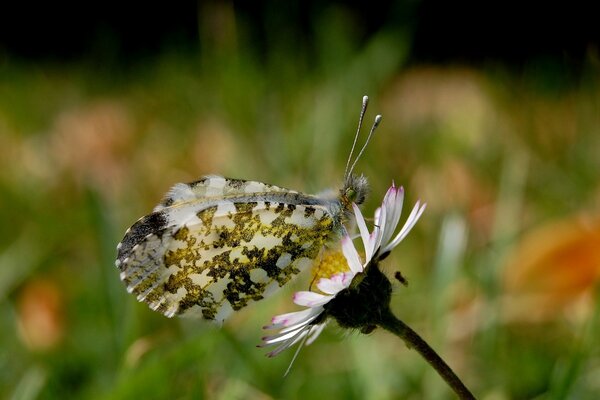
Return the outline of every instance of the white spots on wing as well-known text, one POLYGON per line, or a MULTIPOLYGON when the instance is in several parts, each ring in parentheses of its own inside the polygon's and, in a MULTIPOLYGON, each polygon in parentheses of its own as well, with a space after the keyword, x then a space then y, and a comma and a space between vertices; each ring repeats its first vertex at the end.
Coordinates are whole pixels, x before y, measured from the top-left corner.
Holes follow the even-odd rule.
POLYGON ((253 181, 249 181, 245 183, 244 192, 247 193, 255 193, 264 192, 266 188, 270 188, 268 186, 259 182, 253 181))
POLYGON ((225 186, 227 182, 225 178, 217 176, 214 176, 209 179, 206 186, 206 196, 209 197, 219 196, 223 194, 225 186))
POLYGON ((323 217, 326 213, 326 212, 331 215, 332 214, 327 211, 329 209, 320 208, 316 208, 315 210, 314 217, 317 219, 319 219, 323 217))
MULTIPOLYGON (((217 209, 215 213, 215 217, 224 216, 233 216, 237 211, 233 203, 228 201, 226 202, 222 202, 217 205, 217 209)), ((219 225, 225 228, 232 229, 235 227, 235 223, 232 220, 232 218, 219 218, 219 225)))
POLYGON ((313 245, 313 244, 312 240, 311 242, 306 242, 302 244, 301 248, 304 250, 308 249, 309 248, 313 245))
POLYGON ((250 270, 249 274, 252 281, 252 282, 257 283, 264 282, 268 280, 268 276, 266 271, 260 268, 256 268, 251 270, 250 270))
POLYGON ((263 252, 281 244, 281 240, 275 237, 269 236, 264 236, 258 233, 253 236, 253 238, 247 243, 247 247, 251 248, 258 248, 263 250, 263 252))
POLYGON ((179 308, 177 303, 171 303, 169 307, 164 313, 165 316, 169 318, 171 318, 175 315, 179 308))
POLYGON ((205 288, 205 289, 213 295, 214 301, 219 302, 223 299, 224 295, 224 291, 227 287, 231 280, 228 276, 217 280, 205 288))
POLYGON ((295 262, 295 266, 301 271, 311 267, 315 261, 311 259, 306 257, 303 257, 298 259, 295 262))
POLYGON ((169 206, 180 203, 197 199, 197 197, 195 193, 192 189, 189 184, 181 183, 177 183, 172 187, 166 195, 162 203, 156 206, 153 211, 155 212, 167 208, 161 204, 168 200, 171 200, 171 205, 169 206))
MULTIPOLYGON (((279 216, 279 214, 272 211, 266 211, 266 210, 259 213, 259 218, 262 225, 268 226, 272 224, 275 219, 279 216)), ((264 202, 260 202, 255 209, 257 210, 261 209, 265 209, 265 204, 264 202)), ((271 207, 275 208, 274 207, 273 204, 271 207)))
POLYGON ((202 312, 203 308, 197 304, 196 304, 191 307, 184 310, 180 315, 181 317, 190 318, 203 318, 203 314, 202 312))
POLYGON ((169 198, 176 202, 182 200, 192 200, 196 198, 195 194, 189 184, 182 183, 178 183, 172 187, 167 196, 169 198))
POLYGON ((290 253, 282 253, 276 262, 276 266, 281 269, 282 269, 288 266, 291 262, 292 258, 290 253))
POLYGON ((227 215, 230 213, 236 213, 237 211, 234 204, 230 201, 222 201, 224 202, 220 202, 217 206, 217 209, 215 215, 220 216, 227 215))
MULTIPOLYGON (((135 253, 140 247, 140 243, 143 243, 144 240, 147 240, 151 234, 148 234, 143 240, 143 241, 137 244, 133 246, 130 252, 133 253, 135 253)), ((126 260, 127 262, 127 259, 126 260)))
MULTIPOLYGON (((252 209, 253 216, 258 214, 261 212, 265 209, 265 202, 263 201, 257 201, 255 206, 252 209)), ((260 220, 260 215, 259 218, 260 220)))
POLYGON ((175 275, 180 271, 180 267, 176 265, 170 265, 169 268, 163 270, 162 274, 163 278, 163 281, 168 281, 168 280, 171 275, 175 275))
MULTIPOLYGON (((167 256, 168 259, 173 253, 177 252, 177 250, 186 249, 188 246, 186 242, 180 240, 176 240, 174 239, 169 243, 168 250, 164 252, 167 256)), ((179 259, 179 264, 183 263, 187 263, 188 262, 184 259, 179 259)))
POLYGON ((176 228, 186 225, 193 225, 202 223, 200 219, 196 215, 199 210, 193 205, 183 205, 179 207, 173 207, 163 210, 164 214, 168 221, 167 224, 170 228, 176 230, 176 228))
POLYGON ((193 273, 189 275, 189 277, 195 285, 197 285, 203 288, 208 285, 212 283, 214 278, 208 275, 209 271, 208 269, 204 269, 200 274, 195 274, 193 273))
POLYGON ((216 315, 215 316, 215 321, 221 323, 230 315, 231 315, 234 311, 229 302, 225 301, 220 306, 216 315))
MULTIPOLYGON (((126 271, 124 271, 120 273, 120 278, 121 280, 125 280, 129 275, 130 274, 126 271)), ((128 290, 129 292, 129 287, 127 288, 128 290)))
POLYGON ((305 217, 305 211, 306 207, 298 206, 294 211, 291 216, 288 220, 289 223, 293 224, 305 229, 314 227, 316 223, 316 218, 320 218, 317 215, 317 209, 314 214, 310 218, 305 217))
POLYGON ((157 301, 150 303, 149 302, 149 307, 154 311, 156 311, 164 301, 165 300, 164 298, 157 301))

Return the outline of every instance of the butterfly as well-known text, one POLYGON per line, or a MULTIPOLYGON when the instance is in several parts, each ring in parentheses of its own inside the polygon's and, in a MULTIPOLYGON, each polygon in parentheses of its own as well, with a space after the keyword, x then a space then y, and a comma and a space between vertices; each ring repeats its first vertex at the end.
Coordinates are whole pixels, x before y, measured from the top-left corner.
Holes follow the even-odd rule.
POLYGON ((368 191, 367 178, 353 174, 354 168, 381 120, 380 114, 376 117, 365 143, 352 164, 350 164, 368 104, 368 97, 364 95, 358 126, 344 175, 344 184, 339 191, 321 195, 312 195, 256 181, 224 178, 216 175, 205 176, 193 183, 176 183, 151 213, 141 218, 130 227, 117 247, 116 265, 128 292, 135 294, 138 300, 147 303, 150 308, 167 316, 186 316, 221 322, 233 312, 267 297, 317 261, 325 248, 344 233, 344 226, 352 216, 352 203, 363 204, 368 191))

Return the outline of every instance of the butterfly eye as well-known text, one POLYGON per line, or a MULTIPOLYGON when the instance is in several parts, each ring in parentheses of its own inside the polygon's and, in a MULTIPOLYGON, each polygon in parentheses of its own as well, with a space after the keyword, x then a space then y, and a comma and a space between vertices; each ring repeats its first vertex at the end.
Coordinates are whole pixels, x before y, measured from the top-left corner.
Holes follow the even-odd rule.
POLYGON ((353 188, 348 188, 346 192, 346 197, 349 202, 355 202, 355 201, 357 197, 357 191, 353 188))

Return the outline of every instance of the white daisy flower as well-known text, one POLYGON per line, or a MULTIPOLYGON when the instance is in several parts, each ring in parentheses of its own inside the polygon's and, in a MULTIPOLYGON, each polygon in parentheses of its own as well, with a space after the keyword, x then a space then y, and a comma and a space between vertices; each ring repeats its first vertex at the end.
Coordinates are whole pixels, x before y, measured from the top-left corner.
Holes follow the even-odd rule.
POLYGON ((397 188, 392 184, 385 196, 381 206, 375 213, 373 231, 369 232, 364 218, 358 207, 353 203, 354 212, 365 252, 365 262, 362 261, 349 235, 344 235, 341 240, 341 248, 348 271, 336 273, 328 278, 322 278, 318 281, 316 286, 321 293, 310 291, 301 291, 294 294, 293 302, 306 308, 304 310, 275 316, 270 324, 263 329, 280 329, 280 333, 270 336, 264 337, 262 346, 278 345, 275 349, 266 355, 273 357, 301 341, 298 351, 302 346, 311 344, 319 335, 329 321, 327 308, 331 301, 342 292, 349 289, 353 283, 357 286, 361 280, 355 281, 355 277, 363 275, 370 264, 376 264, 390 253, 392 249, 400 243, 417 222, 427 205, 417 202, 404 225, 398 234, 392 238, 400 219, 404 195, 403 187, 397 188))

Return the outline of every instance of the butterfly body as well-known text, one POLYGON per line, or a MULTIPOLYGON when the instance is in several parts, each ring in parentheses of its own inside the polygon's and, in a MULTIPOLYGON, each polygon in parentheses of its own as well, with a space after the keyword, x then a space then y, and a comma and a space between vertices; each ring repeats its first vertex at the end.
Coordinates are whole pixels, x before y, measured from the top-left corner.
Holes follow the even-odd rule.
POLYGON ((138 300, 148 303, 151 308, 168 316, 197 316, 209 320, 223 321, 231 312, 264 298, 284 285, 318 259, 324 247, 341 235, 347 212, 344 199, 346 188, 341 191, 339 196, 314 196, 258 182, 224 178, 219 176, 208 176, 189 184, 176 184, 152 213, 138 220, 127 232, 119 245, 116 264, 129 291, 137 295, 138 300))

